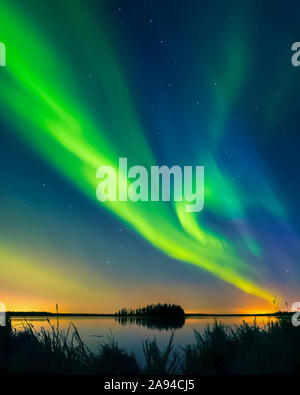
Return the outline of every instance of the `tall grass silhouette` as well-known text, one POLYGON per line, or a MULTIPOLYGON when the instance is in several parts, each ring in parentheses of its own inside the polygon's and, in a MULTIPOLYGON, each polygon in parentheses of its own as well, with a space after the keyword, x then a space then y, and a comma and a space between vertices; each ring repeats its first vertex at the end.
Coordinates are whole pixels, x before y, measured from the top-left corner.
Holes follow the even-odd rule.
POLYGON ((76 327, 71 322, 67 330, 59 329, 59 321, 54 327, 48 319, 49 328, 36 331, 31 323, 25 321, 22 328, 17 330, 11 327, 10 321, 0 332, 0 366, 2 373, 15 374, 127 374, 195 374, 199 375, 250 374, 297 374, 300 370, 300 355, 298 351, 300 346, 300 328, 292 326, 290 317, 281 317, 275 322, 270 322, 262 328, 258 327, 255 322, 251 325, 244 323, 233 328, 227 327, 216 321, 212 327, 208 327, 202 332, 194 331, 195 339, 194 343, 183 347, 174 346, 174 331, 166 347, 160 348, 157 342, 156 338, 144 340, 142 344, 144 355, 144 362, 138 362, 135 356, 119 346, 112 333, 107 336, 106 340, 102 341, 97 352, 92 352, 82 340, 76 327))

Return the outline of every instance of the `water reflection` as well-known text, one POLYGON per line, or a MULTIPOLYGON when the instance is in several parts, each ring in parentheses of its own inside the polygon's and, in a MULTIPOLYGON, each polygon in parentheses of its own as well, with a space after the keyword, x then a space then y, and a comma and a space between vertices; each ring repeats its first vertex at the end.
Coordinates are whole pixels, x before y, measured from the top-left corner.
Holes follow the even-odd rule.
POLYGON ((148 329, 153 329, 161 331, 164 330, 168 331, 178 329, 183 327, 185 323, 185 317, 183 316, 181 317, 174 317, 170 318, 156 317, 116 317, 114 321, 123 326, 136 325, 140 327, 144 327, 148 329))
MULTIPOLYGON (((236 325, 241 325, 244 321, 250 325, 254 323, 255 317, 195 317, 187 317, 181 322, 171 322, 161 323, 153 322, 141 319, 137 323, 136 317, 128 317, 126 320, 121 317, 63 317, 59 318, 59 328, 67 333, 71 321, 75 325, 79 332, 81 338, 91 351, 98 352, 99 343, 106 340, 108 335, 112 333, 119 345, 127 350, 134 353, 140 362, 144 363, 144 357, 142 345, 142 341, 156 337, 159 346, 163 348, 167 346, 169 342, 171 334, 171 330, 175 330, 174 345, 184 347, 187 345, 195 343, 194 328, 198 331, 203 332, 208 326, 213 326, 216 319, 224 325, 234 329, 236 325)), ((34 327, 36 331, 40 331, 42 327, 50 331, 50 323, 43 317, 26 317, 26 319, 21 319, 13 317, 12 324, 15 329, 22 330, 25 323, 30 322, 34 327)), ((263 327, 269 323, 278 319, 275 317, 256 317, 256 325, 263 327)), ((51 324, 56 326, 57 322, 56 317, 48 317, 51 324)))

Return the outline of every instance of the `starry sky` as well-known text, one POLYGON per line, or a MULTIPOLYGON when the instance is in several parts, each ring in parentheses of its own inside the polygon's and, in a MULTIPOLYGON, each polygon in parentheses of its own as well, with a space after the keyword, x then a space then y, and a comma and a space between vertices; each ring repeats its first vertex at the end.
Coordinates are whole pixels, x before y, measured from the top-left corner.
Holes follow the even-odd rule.
POLYGON ((273 300, 276 296, 282 308, 299 300, 300 249, 299 176, 300 158, 298 152, 300 141, 298 128, 300 68, 292 67, 292 42, 300 41, 299 2, 270 1, 126 0, 67 0, 37 1, 2 0, 0 6, 0 41, 6 44, 6 67, 0 68, 0 262, 2 270, 0 278, 1 301, 11 310, 54 310, 56 302, 64 312, 113 312, 121 308, 159 302, 179 303, 188 312, 251 312, 274 311, 273 300), (129 166, 178 165, 205 166, 205 209, 199 213, 186 213, 183 202, 99 202, 96 197, 96 169, 102 165, 118 166, 119 157, 127 157, 129 166))

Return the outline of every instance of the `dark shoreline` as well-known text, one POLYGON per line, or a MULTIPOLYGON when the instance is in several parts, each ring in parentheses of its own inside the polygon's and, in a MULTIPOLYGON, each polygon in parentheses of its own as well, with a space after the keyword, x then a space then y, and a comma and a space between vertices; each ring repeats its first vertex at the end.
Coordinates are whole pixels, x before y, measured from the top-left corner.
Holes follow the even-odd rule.
MULTIPOLYGON (((39 312, 7 312, 7 317, 104 317, 119 318, 117 317, 124 318, 135 318, 139 317, 148 318, 148 316, 129 315, 107 314, 78 313, 61 313, 39 312)), ((289 316, 293 314, 292 312, 285 312, 283 313, 270 313, 248 314, 208 314, 194 313, 188 314, 187 312, 184 316, 185 318, 202 317, 263 317, 267 316, 272 317, 276 317, 289 316)))

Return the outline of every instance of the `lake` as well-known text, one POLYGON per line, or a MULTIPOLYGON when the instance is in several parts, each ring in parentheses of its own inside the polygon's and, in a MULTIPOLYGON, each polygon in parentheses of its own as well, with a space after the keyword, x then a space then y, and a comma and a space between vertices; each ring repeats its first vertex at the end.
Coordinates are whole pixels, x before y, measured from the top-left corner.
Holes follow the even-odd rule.
MULTIPOLYGON (((59 317, 59 328, 66 331, 71 321, 76 326, 82 339, 92 352, 97 352, 98 344, 106 340, 108 335, 112 333, 120 346, 129 352, 133 352, 139 361, 143 363, 144 359, 142 347, 142 340, 156 338, 159 346, 164 347, 169 341, 172 329, 169 328, 165 329, 165 325, 156 325, 146 320, 142 320, 136 323, 136 320, 122 319, 117 320, 113 317, 59 317)), ((232 328, 245 322, 253 325, 255 317, 236 316, 232 317, 213 317, 215 316, 198 317, 187 317, 184 323, 175 326, 174 344, 178 346, 184 346, 195 342, 195 338, 193 333, 194 329, 202 332, 208 325, 212 326, 216 320, 224 325, 232 328)), ((15 329, 22 329, 26 321, 34 326, 38 332, 43 326, 46 329, 51 329, 46 317, 26 317, 26 320, 21 318, 12 317, 12 324, 15 329)), ((256 318, 256 324, 261 327, 272 321, 276 321, 275 317, 261 316, 256 318)), ((57 320, 52 315, 49 319, 52 325, 57 326, 57 320)))

